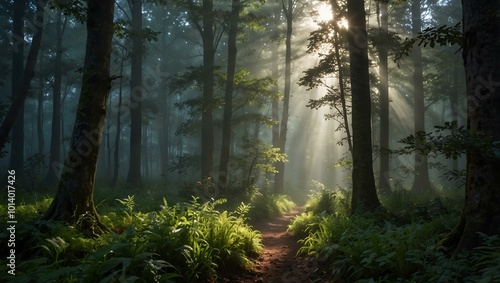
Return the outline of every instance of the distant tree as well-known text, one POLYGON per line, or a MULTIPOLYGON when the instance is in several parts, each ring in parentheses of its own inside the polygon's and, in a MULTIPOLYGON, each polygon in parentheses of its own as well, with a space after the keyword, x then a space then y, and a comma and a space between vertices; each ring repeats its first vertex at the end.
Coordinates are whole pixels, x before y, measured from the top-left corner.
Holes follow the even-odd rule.
MULTIPOLYGON (((13 100, 20 95, 18 92, 21 87, 24 65, 24 17, 27 6, 26 4, 27 0, 22 0, 18 1, 13 1, 13 11, 12 22, 13 24, 12 35, 15 40, 12 47, 12 77, 11 81, 12 95, 13 100)), ((22 106, 18 111, 18 114, 12 129, 11 142, 10 161, 9 168, 15 170, 17 176, 23 176, 24 168, 24 117, 25 115, 24 102, 22 106)))
POLYGON ((215 17, 213 0, 202 0, 202 6, 203 10, 201 15, 202 17, 202 26, 197 26, 202 36, 203 46, 203 65, 204 73, 202 81, 202 95, 204 107, 203 108, 201 118, 201 178, 204 179, 208 177, 213 173, 214 165, 215 143, 213 117, 213 111, 212 107, 214 95, 214 73, 215 61, 214 57, 215 53, 215 40, 214 27, 215 17))
POLYGON ((123 49, 120 53, 120 73, 119 94, 117 107, 116 120, 116 128, 114 144, 113 163, 113 170, 112 177, 110 183, 110 187, 113 188, 115 187, 118 179, 120 163, 120 142, 122 126, 122 122, 121 117, 122 113, 121 111, 122 107, 123 89, 123 74, 125 55, 123 49))
MULTIPOLYGON (((425 131, 425 107, 424 84, 423 72, 422 53, 421 47, 415 44, 411 57, 413 73, 414 117, 414 128, 415 136, 418 137, 418 133, 425 131)), ((418 191, 426 191, 431 189, 431 185, 429 177, 428 158, 418 150, 415 152, 414 179, 412 189, 418 191)), ((421 0, 412 0, 411 4, 412 26, 412 34, 416 37, 422 30, 421 0)), ((417 146, 423 142, 417 140, 417 146)))
MULTIPOLYGON (((8 136, 15 122, 17 117, 23 110, 24 101, 28 97, 30 84, 33 76, 42 40, 43 30, 43 25, 40 24, 34 25, 36 28, 27 57, 19 87, 14 89, 16 93, 13 93, 13 100, 6 115, 5 116, 0 127, 0 152, 5 145, 8 136)), ((38 23, 43 23, 44 19, 44 10, 46 3, 45 1, 38 1, 37 4, 36 17, 35 21, 38 23)), ((24 38, 13 35, 13 39, 12 46, 14 50, 13 53, 24 42, 24 38)), ((24 157, 16 156, 16 158, 22 158, 24 157)), ((20 170, 22 174, 22 166, 20 170)), ((16 74, 13 70, 13 74, 16 74)))
POLYGON ((305 71, 305 75, 300 80, 299 84, 307 86, 309 91, 313 88, 322 86, 326 88, 327 92, 324 96, 317 99, 310 99, 307 107, 315 109, 326 106, 336 110, 336 112, 325 115, 325 119, 331 119, 336 120, 339 124, 339 129, 343 128, 345 132, 346 137, 337 141, 337 144, 342 145, 346 142, 350 153, 352 154, 352 137, 349 122, 350 112, 349 81, 349 64, 345 55, 347 51, 347 33, 341 25, 346 15, 346 5, 341 6, 335 1, 330 1, 333 18, 328 22, 321 22, 317 24, 321 27, 310 34, 308 50, 309 53, 317 53, 320 58, 319 64, 305 71), (333 85, 327 80, 333 76, 337 77, 338 83, 333 85), (325 48, 330 52, 324 52, 325 48))
MULTIPOLYGON (((297 13, 297 3, 300 0, 281 0, 283 13, 286 19, 285 44, 285 60, 284 79, 283 102, 282 114, 280 123, 279 134, 277 138, 277 144, 274 146, 280 149, 280 154, 286 154, 286 141, 288 129, 289 111, 291 88, 292 57, 292 45, 293 23, 297 13)), ((284 185, 285 163, 284 161, 278 161, 275 165, 277 172, 274 179, 274 191, 276 194, 280 194, 284 193, 284 185)))
POLYGON ((68 155, 65 162, 56 196, 43 218, 47 220, 65 221, 73 224, 77 223, 82 224, 79 228, 91 231, 101 225, 95 207, 93 197, 96 168, 106 112, 107 99, 109 94, 111 82, 110 71, 111 43, 113 35, 114 0, 88 0, 87 5, 86 21, 87 27, 87 39, 85 61, 83 69, 81 92, 68 155))
MULTIPOLYGON (((50 154, 49 165, 60 163, 61 127, 61 96, 62 74, 62 62, 63 48, 62 43, 67 21, 67 17, 65 17, 63 21, 62 16, 63 11, 59 9, 56 24, 56 46, 55 48, 56 54, 53 67, 54 67, 53 95, 52 124, 50 154)), ((45 180, 45 186, 52 186, 56 185, 58 180, 57 171, 50 166, 45 180)))
POLYGON ((380 109, 380 162, 379 181, 378 188, 380 192, 385 192, 390 191, 389 172, 389 155, 388 151, 389 145, 389 89, 388 66, 388 57, 389 41, 387 40, 389 36, 388 21, 388 8, 389 4, 386 2, 379 3, 380 19, 380 33, 381 39, 385 41, 380 44, 377 49, 379 58, 379 81, 380 109))
POLYGON ((228 41, 228 52, 227 75, 224 99, 224 111, 223 118, 222 137, 219 170, 219 184, 225 187, 228 181, 230 149, 231 145, 232 120, 233 106, 234 79, 236 70, 236 60, 237 50, 236 46, 238 29, 241 7, 241 0, 232 0, 232 7, 229 20, 228 41))
POLYGON ((142 6, 142 0, 131 0, 130 2, 131 16, 131 30, 130 35, 132 42, 130 88, 131 92, 130 107, 130 155, 129 168, 127 178, 127 183, 130 187, 135 188, 141 186, 141 160, 142 156, 141 152, 142 146, 142 103, 143 99, 142 74, 143 42, 141 32, 142 34, 142 23, 143 19, 142 6))
POLYGON ((353 150, 352 154, 353 160, 352 180, 353 186, 351 208, 352 214, 361 210, 373 210, 379 208, 381 204, 378 198, 375 185, 372 162, 371 118, 370 83, 369 78, 368 43, 364 4, 364 0, 348 0, 347 4, 349 24, 349 42, 350 72, 352 99, 352 124, 353 150))
POLYGON ((488 142, 494 147, 493 154, 485 155, 481 148, 472 149, 468 150, 467 159, 466 190, 465 202, 460 221, 453 231, 448 234, 441 244, 453 248, 455 253, 465 250, 470 250, 480 245, 484 240, 481 235, 500 235, 500 190, 500 153, 499 149, 500 133, 500 100, 500 19, 498 15, 500 11, 500 2, 487 0, 462 0, 463 14, 463 55, 466 77, 468 117, 468 128, 474 133, 482 133, 488 138, 488 142))

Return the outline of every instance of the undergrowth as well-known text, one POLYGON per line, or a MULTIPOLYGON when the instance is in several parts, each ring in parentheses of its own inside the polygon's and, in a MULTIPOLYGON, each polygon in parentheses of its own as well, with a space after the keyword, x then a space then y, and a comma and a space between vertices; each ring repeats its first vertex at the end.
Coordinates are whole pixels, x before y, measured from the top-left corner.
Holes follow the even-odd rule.
POLYGON ((257 192, 251 197, 250 201, 251 207, 249 213, 249 218, 253 221, 257 221, 263 219, 268 219, 274 217, 280 216, 296 207, 296 205, 289 197, 285 195, 273 194, 269 194, 257 192))
MULTIPOLYGON (((119 209, 106 209, 110 211, 101 215, 101 219, 114 233, 98 236, 82 235, 75 226, 60 223, 35 220, 30 222, 24 219, 40 219, 40 211, 45 211, 51 200, 47 199, 34 203, 18 205, 19 219, 23 218, 23 223, 18 225, 16 231, 17 263, 14 278, 6 272, 9 267, 4 263, 0 268, 0 281, 25 282, 163 282, 210 282, 216 280, 216 271, 220 268, 244 268, 251 264, 250 259, 258 255, 263 249, 260 232, 254 230, 246 223, 250 206, 242 203, 233 211, 220 211, 216 208, 224 203, 225 198, 201 204, 195 197, 192 201, 173 205, 169 205, 165 199, 160 209, 148 213, 135 210, 135 200, 133 196, 118 199, 119 209)), ((0 235, 3 243, 8 238, 5 228, 0 235)), ((7 249, 7 245, 3 245, 0 249, 7 249)), ((7 250, 1 250, 2 254, 7 254, 7 250)))
POLYGON ((289 226, 288 232, 302 237, 299 253, 315 257, 318 264, 327 271, 332 282, 500 282, 500 241, 497 236, 492 237, 484 235, 485 244, 472 252, 460 254, 450 259, 445 249, 436 247, 437 243, 452 229, 458 220, 461 202, 449 192, 437 191, 435 196, 426 196, 427 200, 410 192, 397 192, 391 196, 387 196, 383 199, 386 208, 394 215, 393 219, 374 214, 349 215, 347 208, 350 197, 348 191, 323 189, 310 196, 303 213, 295 218, 289 226))

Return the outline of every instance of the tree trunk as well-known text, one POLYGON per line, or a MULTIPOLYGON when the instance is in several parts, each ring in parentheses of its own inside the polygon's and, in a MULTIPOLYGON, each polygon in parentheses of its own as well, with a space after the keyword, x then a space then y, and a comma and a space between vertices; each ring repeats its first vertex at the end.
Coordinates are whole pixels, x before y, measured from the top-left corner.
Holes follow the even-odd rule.
POLYGON ((213 0, 203 0, 203 12, 202 16, 203 28, 202 34, 203 48, 203 61, 204 75, 202 80, 203 86, 203 91, 202 98, 203 103, 202 110, 202 118, 201 125, 202 129, 201 138, 201 178, 204 179, 211 176, 214 168, 215 140, 214 136, 213 113, 213 107, 212 105, 214 93, 214 56, 215 52, 214 43, 214 32, 213 27, 214 21, 213 0))
MULTIPOLYGON (((279 121, 279 98, 277 97, 271 101, 271 116, 273 123, 271 130, 272 138, 272 144, 273 148, 279 148, 279 132, 280 128, 279 121)), ((279 41, 276 41, 276 44, 272 46, 276 48, 271 52, 271 62, 273 62, 272 71, 272 77, 278 80, 279 78, 279 41)), ((281 24, 281 8, 277 5, 275 9, 273 9, 274 24, 274 28, 278 31, 275 32, 278 33, 279 27, 281 24)), ((279 87, 277 84, 275 88, 276 93, 278 93, 279 87)), ((273 165, 277 168, 279 166, 277 163, 273 165)))
MULTIPOLYGON (((464 39, 463 54, 466 78, 468 117, 468 126, 472 131, 482 133, 491 138, 491 140, 497 147, 500 140, 500 81, 500 54, 498 44, 499 40, 500 20, 497 14, 500 9, 500 2, 485 0, 463 0, 463 29, 464 39)), ((493 156, 486 156, 479 150, 469 150, 467 157, 466 197, 462 216, 457 226, 440 244, 454 248, 455 254, 463 250, 471 250, 481 244, 483 240, 478 232, 488 235, 500 235, 500 192, 500 157, 497 149, 493 156)))
MULTIPOLYGON (((161 105, 160 109, 161 113, 161 128, 159 129, 160 143, 160 175, 165 178, 165 181, 168 180, 168 172, 170 151, 170 129, 173 128, 170 124, 173 121, 169 121, 170 111, 170 96, 168 93, 168 87, 166 82, 163 87, 159 90, 159 95, 161 98, 161 105)), ((161 46, 161 59, 160 72, 167 72, 168 68, 167 61, 168 63, 167 48, 166 44, 167 40, 166 36, 168 31, 167 17, 163 17, 162 33, 161 46)))
POLYGON ((233 101, 234 77, 236 69, 236 61, 237 49, 236 45, 239 17, 240 9, 240 0, 232 0, 232 7, 228 37, 228 53, 227 78, 225 92, 222 137, 221 151, 219 173, 219 183, 220 189, 226 188, 229 180, 229 163, 231 144, 233 101))
POLYGON ((93 201, 94 184, 99 150, 102 138, 104 122, 106 115, 107 100, 111 86, 110 71, 111 44, 113 33, 114 0, 89 0, 87 11, 87 40, 81 92, 68 156, 65 162, 57 194, 44 216, 46 220, 64 221, 73 224, 80 220, 80 229, 89 230, 95 233, 96 224, 100 226, 99 218, 93 201))
MULTIPOLYGON (((62 17, 62 11, 58 12, 56 27, 56 54, 54 64, 54 75, 53 96, 52 129, 51 136, 50 155, 49 164, 60 164, 61 126, 61 95, 62 73, 62 55, 63 51, 62 46, 62 39, 67 21, 66 17, 63 24, 62 17)), ((53 170, 50 166, 45 180, 46 186, 51 187, 56 185, 59 177, 56 170, 53 170)))
MULTIPOLYGON (((423 142, 419 137, 418 133, 425 131, 425 116, 424 93, 422 57, 420 46, 415 45, 411 57, 413 65, 414 109, 414 127, 417 151, 415 153, 415 157, 414 180, 412 190, 417 191, 429 191, 431 187, 428 170, 428 159, 426 154, 421 154, 418 149, 423 142)), ((416 37, 421 30, 421 0, 412 0, 412 34, 416 37)))
MULTIPOLYGON (((36 25, 37 29, 33 37, 22 76, 22 81, 14 94, 13 92, 13 101, 0 127, 0 151, 4 146, 8 136, 18 115, 23 112, 23 108, 24 102, 29 93, 29 89, 34 72, 42 39, 43 31, 43 25, 36 25)), ((44 23, 44 9, 46 2, 44 1, 37 1, 37 10, 35 14, 36 16, 37 14, 36 23, 44 23)), ((16 44, 14 41, 13 46, 14 52, 15 54, 22 43, 16 44)), ((22 159, 19 155, 15 157, 22 159)), ((16 40, 24 40, 22 38, 16 40)), ((12 74, 15 74, 14 70, 12 74)), ((13 152, 11 152, 12 157, 13 152)))
POLYGON ((141 177, 141 161, 142 155, 141 151, 142 147, 141 141, 142 129, 142 101, 143 97, 142 76, 142 60, 143 52, 141 35, 142 29, 142 0, 131 0, 132 20, 132 26, 133 34, 131 35, 132 39, 131 73, 130 84, 131 93, 130 108, 131 123, 130 128, 130 152, 129 169, 127 179, 127 184, 132 188, 136 188, 140 187, 142 182, 141 177))
MULTIPOLYGON (((13 14, 13 37, 20 38, 18 46, 13 46, 12 61, 12 98, 14 99, 21 94, 17 91, 19 91, 23 74, 24 62, 24 18, 26 7, 26 0, 19 1, 14 1, 13 14)), ((22 177, 24 173, 24 101, 18 112, 18 116, 15 121, 12 129, 10 158, 9 169, 15 170, 18 177, 22 177)))
POLYGON ((349 23, 349 37, 350 73, 351 80, 352 102, 353 165, 352 176, 353 189, 352 193, 351 212, 354 213, 363 210, 373 210, 381 206, 377 195, 373 173, 372 158, 371 125, 370 121, 371 117, 370 87, 369 82, 369 68, 367 48, 368 43, 367 38, 365 13, 363 0, 349 0, 347 3, 349 23))
POLYGON ((113 173, 112 178, 110 182, 110 187, 115 188, 118 179, 120 163, 119 160, 120 148, 121 128, 122 130, 121 121, 122 98, 123 86, 123 75, 124 55, 122 54, 120 65, 120 76, 119 93, 117 110, 116 121, 116 129, 114 145, 113 164, 113 173))
MULTIPOLYGON (((44 111, 43 107, 44 95, 44 82, 43 69, 44 57, 40 55, 39 64, 39 79, 38 83, 37 112, 37 126, 38 148, 38 153, 40 156, 44 156, 44 135, 43 131, 44 119, 44 111)), ((43 169, 41 166, 39 173, 43 175, 43 169)), ((43 54, 43 49, 41 46, 41 50, 43 54)))
MULTIPOLYGON (((293 28, 293 16, 294 0, 287 0, 286 5, 284 0, 282 0, 283 9, 286 19, 287 25, 285 43, 285 77, 284 94, 283 105, 278 146, 281 154, 286 154, 286 142, 288 126, 290 96, 291 90, 291 70, 292 56, 291 43, 293 28)), ((284 162, 278 162, 275 166, 278 173, 275 174, 274 187, 274 192, 277 194, 283 194, 285 190, 284 187, 284 182, 285 166, 284 162)))
MULTIPOLYGON (((379 73, 380 81, 379 85, 380 101, 380 160, 379 183, 379 187, 378 185, 379 192, 384 193, 391 191, 389 172, 389 155, 388 151, 389 147, 389 102, 388 69, 388 54, 386 42, 382 42, 378 48, 379 60, 379 73)), ((380 23, 381 35, 383 39, 388 38, 388 3, 380 3, 380 23)))
MULTIPOLYGON (((346 100, 345 83, 344 76, 342 71, 342 67, 343 63, 340 52, 340 46, 339 33, 337 29, 333 32, 334 36, 333 43, 335 51, 335 58, 337 63, 338 75, 339 86, 340 96, 342 108, 342 114, 343 118, 344 126, 346 133, 347 142, 349 151, 352 156, 352 137, 349 125, 348 118, 348 113, 346 100)), ((336 16, 340 16, 340 9, 335 1, 330 1, 331 7, 335 19, 336 16)))

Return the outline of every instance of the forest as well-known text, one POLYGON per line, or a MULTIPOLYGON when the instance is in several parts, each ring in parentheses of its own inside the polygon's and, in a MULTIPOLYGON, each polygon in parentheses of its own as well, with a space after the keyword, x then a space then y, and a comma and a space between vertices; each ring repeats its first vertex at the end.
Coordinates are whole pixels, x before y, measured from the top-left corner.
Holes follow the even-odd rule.
POLYGON ((0 282, 285 282, 500 282, 500 7, 498 0, 8 0, 0 2, 0 21, 0 199, 0 282))

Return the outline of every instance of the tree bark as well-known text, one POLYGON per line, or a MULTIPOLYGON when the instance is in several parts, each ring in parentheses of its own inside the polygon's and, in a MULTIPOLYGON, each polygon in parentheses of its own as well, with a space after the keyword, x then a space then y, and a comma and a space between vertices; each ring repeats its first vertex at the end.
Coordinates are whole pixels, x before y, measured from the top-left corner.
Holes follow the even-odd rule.
POLYGON ((142 101, 143 97, 142 76, 142 69, 143 43, 141 38, 142 26, 142 0, 131 0, 132 20, 132 45, 131 68, 130 89, 131 89, 130 112, 130 118, 131 122, 130 129, 130 156, 129 169, 127 177, 127 183, 129 187, 134 188, 140 187, 142 183, 141 176, 142 140, 141 142, 142 130, 142 101))
POLYGON ((118 179, 120 164, 119 154, 120 146, 121 131, 122 127, 121 122, 121 117, 123 85, 123 74, 124 56, 123 52, 122 55, 120 65, 120 75, 119 94, 116 119, 116 130, 114 143, 113 164, 113 173, 112 178, 110 182, 110 187, 115 188, 118 179))
MULTIPOLYGON (((344 76, 342 71, 342 67, 343 63, 340 52, 341 52, 340 48, 339 31, 336 29, 333 33, 334 35, 333 42, 335 53, 335 58, 337 63, 338 75, 339 87, 340 95, 342 110, 343 121, 345 126, 344 126, 346 133, 347 142, 349 151, 352 156, 352 138, 351 131, 349 126, 347 105, 346 98, 345 83, 344 76)), ((335 19, 336 16, 340 16, 340 9, 335 1, 330 1, 333 14, 335 19)))
MULTIPOLYGON (((414 127, 417 151, 415 152, 414 179, 412 190, 424 192, 432 189, 429 178, 428 165, 428 159, 426 154, 422 153, 418 150, 423 142, 419 137, 418 133, 425 131, 425 115, 424 92, 423 73, 421 47, 416 45, 413 50, 411 57, 413 66, 414 108, 414 127)), ((412 0, 412 33, 415 38, 421 30, 421 0, 412 0)))
MULTIPOLYGON (((378 48, 379 60, 379 73, 380 81, 379 85, 380 101, 380 160, 379 183, 378 188, 381 193, 389 192, 391 189, 389 179, 390 181, 389 172, 389 155, 388 151, 389 147, 389 97, 388 74, 388 50, 386 43, 382 42, 378 48)), ((380 3, 380 26, 382 38, 388 38, 388 3, 380 3)))
MULTIPOLYGON (((14 1, 13 14, 13 37, 20 39, 17 46, 13 46, 12 61, 12 82, 11 86, 12 90, 12 98, 13 100, 20 95, 18 92, 21 86, 21 82, 23 74, 24 62, 24 18, 26 7, 26 0, 19 1, 14 1)), ((9 168, 16 171, 17 176, 22 177, 24 173, 24 102, 18 111, 18 115, 13 125, 11 139, 11 146, 9 168)))
POLYGON ((213 29, 214 21, 213 0, 203 0, 203 10, 202 19, 203 29, 202 33, 203 49, 203 61, 204 75, 202 80, 203 86, 202 95, 203 107, 202 105, 201 138, 201 178, 205 179, 213 175, 214 165, 215 144, 213 118, 213 106, 212 106, 214 94, 214 56, 215 52, 214 43, 214 31, 213 29))
MULTIPOLYGON (((62 21, 62 11, 58 11, 56 26, 56 54, 54 64, 54 79, 53 92, 52 127, 51 137, 50 154, 49 164, 60 164, 61 126, 61 95, 62 73, 62 55, 63 51, 62 46, 62 38, 65 30, 66 20, 62 21)), ((56 185, 59 177, 56 170, 53 170, 50 166, 45 181, 46 186, 52 187, 56 185)))
MULTIPOLYGON (((44 57, 40 55, 39 64, 39 79, 38 83, 37 112, 37 127, 38 149, 38 154, 43 157, 45 153, 44 150, 45 145, 44 140, 43 126, 44 124, 44 111, 43 107, 44 95, 44 78, 43 73, 44 57)), ((39 174, 43 174, 43 168, 40 168, 39 174)), ((43 54, 43 49, 41 46, 41 50, 43 54)))
POLYGON ((368 43, 367 38, 365 13, 363 0, 349 0, 347 3, 349 23, 349 36, 350 74, 351 80, 352 102, 353 165, 352 176, 353 188, 352 192, 351 213, 355 213, 359 211, 369 211, 380 207, 381 205, 377 195, 373 173, 372 158, 371 125, 371 108, 369 78, 369 68, 367 48, 368 43))
POLYGON ((95 229, 100 225, 99 218, 93 201, 94 184, 99 150, 102 138, 107 102, 111 85, 110 70, 111 43, 113 31, 114 0, 89 0, 87 11, 87 39, 85 60, 82 81, 82 87, 68 155, 65 162, 60 181, 57 194, 43 218, 47 220, 64 221, 73 224, 78 222, 83 225, 78 227, 96 233, 95 229))
MULTIPOLYGON (((500 9, 500 2, 485 0, 462 0, 463 14, 463 33, 464 37, 463 54, 466 77, 468 120, 468 126, 471 131, 482 133, 491 138, 491 140, 497 147, 500 140, 500 68, 500 55, 498 43, 500 39, 500 19, 497 14, 500 9)), ((489 235, 500 235, 500 182, 500 158, 498 148, 492 156, 487 156, 479 150, 468 150, 467 160, 466 196, 462 216, 456 227, 440 244, 454 248, 455 254, 463 250, 472 250, 483 242, 479 232, 489 235)))
MULTIPOLYGON (((291 87, 291 70, 292 56, 291 43, 293 27, 294 0, 286 0, 288 1, 282 0, 282 4, 287 26, 286 30, 285 47, 285 68, 284 77, 285 75, 283 105, 278 146, 281 154, 286 154, 286 142, 288 126, 289 110, 291 87)), ((284 188, 285 162, 277 162, 275 166, 278 173, 275 174, 274 185, 274 192, 277 194, 283 194, 285 190, 284 188)))
MULTIPOLYGON (((279 98, 277 97, 271 101, 271 115, 273 123, 271 130, 272 140, 272 144, 273 148, 279 148, 279 134, 280 128, 279 121, 280 123, 279 114, 279 98)), ((274 45, 273 44, 274 49, 271 53, 271 62, 273 62, 272 71, 272 77, 278 80, 279 78, 279 46, 279 42, 277 39, 274 45)), ((276 33, 279 34, 279 27, 281 24, 281 12, 282 10, 279 5, 276 5, 276 8, 273 9, 274 27, 276 33)), ((276 93, 278 93, 279 87, 277 84, 275 88, 276 93)), ((279 164, 274 164, 275 168, 277 168, 279 164)))
MULTIPOLYGON (((43 30, 43 25, 36 25, 37 29, 33 37, 22 76, 22 80, 19 87, 16 91, 15 96, 13 93, 13 101, 0 127, 0 151, 3 147, 18 115, 23 112, 23 108, 24 102, 29 93, 29 89, 34 72, 35 67, 42 40, 43 30)), ((37 10, 35 14, 37 15, 36 22, 43 23, 44 19, 44 8, 47 2, 43 1, 37 1, 37 10)), ((13 45, 14 50, 20 46, 14 42, 13 45)), ((23 158, 18 156, 17 156, 17 158, 23 158)), ((21 41, 22 39, 16 39, 21 41)), ((19 44, 23 44, 20 41, 19 44)))
POLYGON ((219 172, 219 183, 220 189, 224 189, 227 187, 229 179, 229 163, 231 144, 233 101, 234 78, 236 69, 236 61, 237 49, 236 44, 238 27, 240 10, 240 0, 232 0, 232 7, 228 35, 228 53, 227 74, 227 78, 225 92, 224 107, 223 122, 222 137, 220 161, 219 172))

